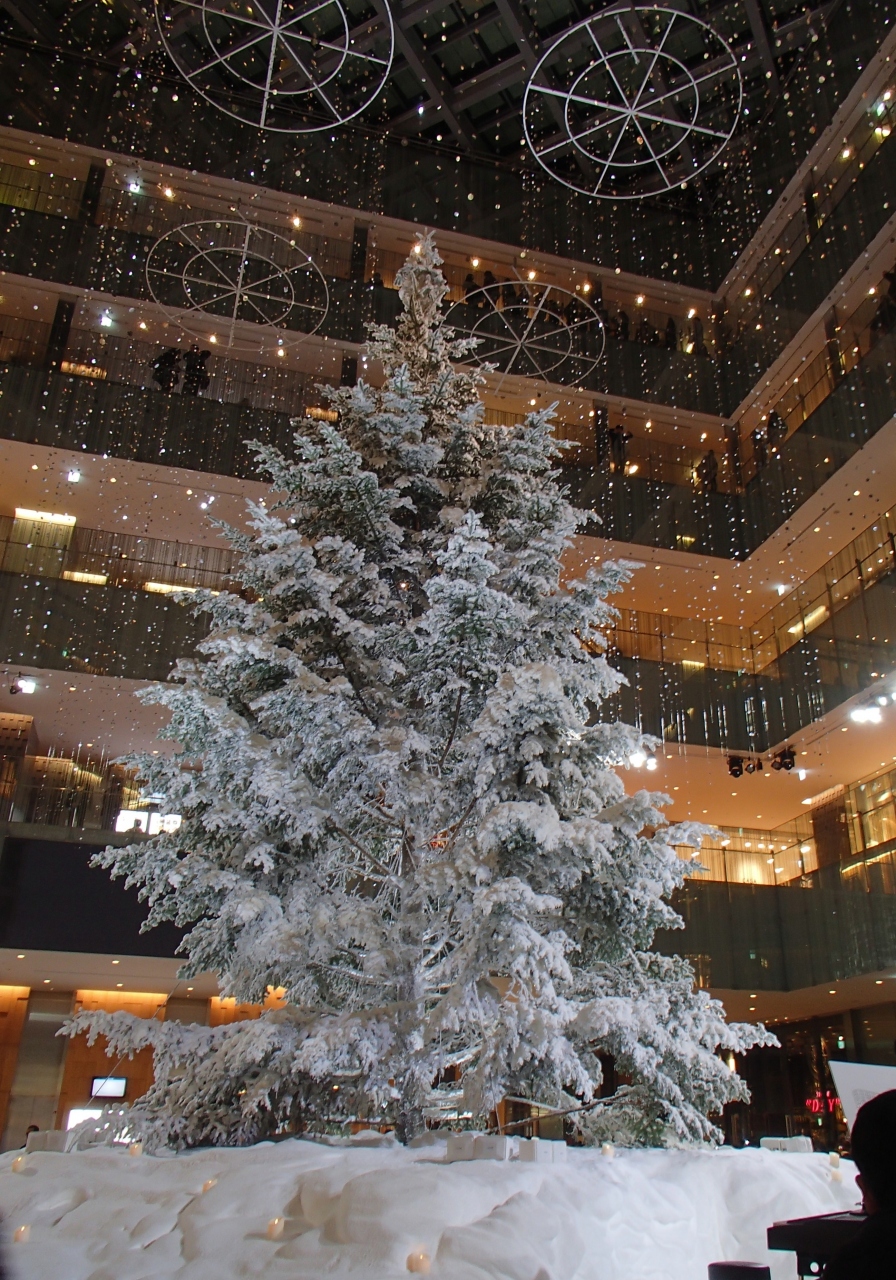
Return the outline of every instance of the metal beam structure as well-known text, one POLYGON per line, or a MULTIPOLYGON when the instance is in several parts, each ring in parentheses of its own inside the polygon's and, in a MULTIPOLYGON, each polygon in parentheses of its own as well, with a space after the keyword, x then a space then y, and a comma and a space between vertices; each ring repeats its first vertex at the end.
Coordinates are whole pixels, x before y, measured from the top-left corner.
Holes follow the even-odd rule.
MULTIPOLYGON (((454 0, 391 0, 397 48, 393 74, 403 82, 391 91, 386 102, 387 128, 405 136, 443 134, 459 149, 489 158, 517 158, 520 139, 512 127, 527 82, 543 53, 588 17, 600 22, 600 10, 588 12, 581 0, 565 0, 565 18, 552 7, 549 26, 540 25, 533 5, 525 0, 485 0, 474 13, 454 0), (472 38, 483 61, 474 71, 455 71, 457 59, 442 60, 462 41, 472 38), (487 39, 488 28, 500 23, 501 40, 487 39), (442 17, 445 39, 431 24, 442 17), (410 83, 420 87, 417 102, 410 83), (500 142, 495 131, 504 125, 500 142)), ((740 28, 731 34, 732 5, 726 0, 718 0, 716 7, 726 16, 724 26, 737 50, 741 72, 749 85, 753 119, 782 86, 781 62, 807 43, 838 2, 826 0, 794 16, 785 13, 777 27, 762 0, 737 0, 740 28)), ((0 12, 31 40, 51 45, 62 38, 60 27, 45 0, 0 0, 0 12)), ((149 37, 155 29, 151 0, 114 0, 109 10, 117 14, 121 27, 106 49, 93 51, 106 57, 118 58, 131 38, 121 30, 142 28, 149 37)), ((199 20, 196 8, 179 10, 174 0, 175 35, 199 20)), ((386 0, 370 0, 371 10, 383 21, 386 0)), ((68 12, 66 22, 96 0, 83 0, 68 12)), ((369 20, 358 22, 356 36, 369 39, 369 20)), ((714 13, 701 8, 700 18, 711 23, 714 13)), ((677 0, 677 7, 689 12, 689 0, 677 0)), ((629 20, 638 24, 633 1, 629 20)))

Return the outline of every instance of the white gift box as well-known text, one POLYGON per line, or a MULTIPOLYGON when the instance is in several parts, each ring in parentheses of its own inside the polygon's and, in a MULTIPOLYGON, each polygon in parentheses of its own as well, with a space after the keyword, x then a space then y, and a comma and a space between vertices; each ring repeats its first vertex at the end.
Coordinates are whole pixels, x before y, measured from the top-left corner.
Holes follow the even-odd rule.
POLYGON ((477 1159, 485 1159, 507 1161, 516 1153, 516 1139, 506 1135, 466 1132, 449 1135, 447 1146, 447 1161, 452 1162, 477 1159))
POLYGON ((475 1139, 474 1148, 474 1159, 490 1159, 502 1161, 510 1160, 513 1150, 513 1142, 511 1138, 505 1135, 478 1134, 475 1139))
POLYGON ((810 1153, 814 1150, 811 1138, 807 1136, 800 1135, 792 1137, 765 1137, 760 1139, 760 1147, 764 1149, 791 1152, 810 1153))
POLYGON ((449 1134, 447 1146, 447 1161, 452 1162, 474 1159, 474 1143, 477 1135, 472 1132, 464 1132, 456 1134, 449 1134))
POLYGON ((519 1160, 528 1162, 549 1163, 565 1163, 567 1156, 567 1148, 566 1143, 562 1141, 534 1138, 532 1139, 521 1139, 519 1143, 519 1160))

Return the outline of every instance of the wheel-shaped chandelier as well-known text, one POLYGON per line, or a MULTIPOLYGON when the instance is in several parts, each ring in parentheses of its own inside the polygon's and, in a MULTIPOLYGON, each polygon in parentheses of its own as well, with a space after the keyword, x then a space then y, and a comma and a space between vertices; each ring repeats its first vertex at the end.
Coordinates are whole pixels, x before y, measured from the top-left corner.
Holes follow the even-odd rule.
POLYGON ((394 28, 388 4, 383 0, 376 15, 361 20, 340 0, 168 0, 155 0, 155 12, 163 44, 180 72, 201 96, 228 115, 258 128, 287 133, 309 133, 332 128, 354 118, 371 105, 381 91, 390 72, 394 51, 394 28))
POLYGON ((173 229, 156 241, 146 258, 146 279, 152 297, 182 329, 196 337, 233 350, 261 351, 271 347, 290 346, 319 330, 329 310, 329 293, 324 276, 309 256, 286 237, 269 229, 240 220, 191 222, 173 229))
POLYGON ((663 5, 631 4, 610 7, 580 23, 560 37, 538 63, 525 90, 523 110, 525 137, 534 156, 548 173, 568 187, 594 197, 618 200, 643 198, 667 192, 695 178, 716 160, 735 132, 744 94, 737 59, 729 45, 707 22, 663 5))
POLYGON ((519 281, 487 285, 468 292, 464 300, 456 303, 448 310, 446 321, 458 337, 478 339, 478 345, 466 359, 475 365, 491 364, 501 373, 501 379, 513 375, 572 385, 580 384, 590 375, 603 354, 605 338, 603 325, 595 308, 580 295, 554 285, 519 281))

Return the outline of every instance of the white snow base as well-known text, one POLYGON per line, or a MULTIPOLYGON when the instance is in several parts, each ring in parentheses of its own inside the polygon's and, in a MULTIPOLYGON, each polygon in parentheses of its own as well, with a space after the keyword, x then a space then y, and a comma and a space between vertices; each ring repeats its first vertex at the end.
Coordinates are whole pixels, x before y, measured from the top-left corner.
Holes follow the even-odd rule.
POLYGON ((0 1204, 7 1241, 17 1228, 30 1227, 5 1249, 16 1280, 138 1280, 151 1277, 221 1280, 231 1277, 390 1280, 416 1272, 459 1280, 705 1280, 710 1260, 771 1261, 775 1280, 796 1276, 793 1255, 766 1253, 765 1229, 773 1220, 839 1210, 857 1202, 852 1164, 833 1171, 824 1155, 729 1149, 687 1152, 570 1150, 565 1164, 488 1161, 444 1163, 444 1142, 413 1150, 354 1142, 347 1147, 294 1140, 237 1150, 208 1150, 165 1159, 104 1149, 72 1154, 34 1153, 12 1168, 17 1152, 0 1157, 0 1204))

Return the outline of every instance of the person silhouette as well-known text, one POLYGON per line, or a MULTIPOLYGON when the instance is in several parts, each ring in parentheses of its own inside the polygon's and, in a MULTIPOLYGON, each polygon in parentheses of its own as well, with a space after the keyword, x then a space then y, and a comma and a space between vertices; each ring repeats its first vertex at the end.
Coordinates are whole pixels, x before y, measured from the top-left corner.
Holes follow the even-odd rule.
POLYGON ((177 348, 171 347, 164 350, 151 364, 153 380, 166 392, 172 392, 180 380, 180 359, 181 353, 177 348))
POLYGON ((212 353, 207 349, 201 351, 195 343, 184 356, 184 370, 182 394, 194 396, 207 389, 210 383, 210 376, 204 366, 212 353))
POLYGON ((851 1131, 851 1154, 858 1171, 856 1181, 862 1194, 867 1221, 856 1236, 835 1253, 824 1269, 822 1280, 879 1280, 893 1275, 896 1256, 896 1090, 890 1090, 874 1097, 860 1107, 851 1131))

